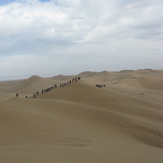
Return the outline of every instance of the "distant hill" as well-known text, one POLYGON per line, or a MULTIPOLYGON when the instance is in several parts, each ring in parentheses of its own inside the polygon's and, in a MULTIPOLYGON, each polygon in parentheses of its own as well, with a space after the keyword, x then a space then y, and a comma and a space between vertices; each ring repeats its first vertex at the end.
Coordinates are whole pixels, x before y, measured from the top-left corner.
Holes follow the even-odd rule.
POLYGON ((75 75, 67 75, 69 76, 63 75, 57 75, 59 76, 54 76, 50 78, 49 79, 61 81, 65 81, 66 79, 66 81, 71 79, 75 77, 75 75))
POLYGON ((100 72, 94 72, 88 71, 82 72, 77 75, 62 75, 54 76, 50 78, 45 78, 35 75, 30 77, 30 78, 22 80, 5 82, 1 82, 1 92, 19 92, 25 94, 30 94, 35 92, 49 87, 55 84, 59 84, 61 82, 67 81, 77 76, 80 76, 83 81, 92 83, 93 85, 97 83, 99 83, 121 87, 143 88, 147 89, 158 90, 162 91, 163 89, 163 70, 159 70, 145 69, 144 70, 140 69, 138 70, 124 70, 117 72, 104 71, 100 72))

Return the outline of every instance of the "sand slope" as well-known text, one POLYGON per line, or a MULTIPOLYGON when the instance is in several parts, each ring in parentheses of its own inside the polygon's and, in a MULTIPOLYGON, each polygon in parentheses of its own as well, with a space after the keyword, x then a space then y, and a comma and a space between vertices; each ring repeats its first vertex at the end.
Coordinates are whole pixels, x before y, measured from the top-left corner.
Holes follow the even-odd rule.
MULTIPOLYGON (((162 99, 163 95, 162 88, 162 79, 161 72, 151 72, 151 70, 140 70, 138 71, 116 72, 112 74, 108 72, 95 73, 89 72, 81 74, 82 80, 71 84, 65 87, 59 88, 34 98, 14 98, 0 102, 0 162, 6 163, 10 162, 14 163, 31 162, 29 163, 46 162, 51 163, 56 162, 67 163, 78 162, 80 163, 87 162, 100 163, 98 162, 106 163, 110 162, 117 163, 121 162, 128 163, 132 162, 147 163, 162 163, 163 159, 163 129, 162 125, 163 121, 163 104, 162 99), (97 83, 106 83, 106 88, 98 88, 94 86, 97 83), (133 82, 129 76, 135 77, 138 84, 127 84, 133 82), (142 84, 140 78, 146 78, 146 83, 142 84), (159 82, 161 85, 154 85, 159 82), (159 81, 154 80, 159 77, 159 81)), ((37 76, 34 76, 17 84, 14 88, 18 88, 22 94, 28 92, 32 92, 54 83, 60 79, 45 79, 37 76)), ((7 90, 12 93, 12 89, 7 90)), ((63 75, 61 83, 64 79, 63 75)))
POLYGON ((59 83, 51 79, 43 78, 35 75, 27 79, 23 80, 16 81, 0 82, 0 101, 2 100, 9 99, 16 96, 14 95, 17 93, 19 93, 19 97, 23 97, 27 96, 31 97, 36 92, 54 85, 55 83, 59 83))

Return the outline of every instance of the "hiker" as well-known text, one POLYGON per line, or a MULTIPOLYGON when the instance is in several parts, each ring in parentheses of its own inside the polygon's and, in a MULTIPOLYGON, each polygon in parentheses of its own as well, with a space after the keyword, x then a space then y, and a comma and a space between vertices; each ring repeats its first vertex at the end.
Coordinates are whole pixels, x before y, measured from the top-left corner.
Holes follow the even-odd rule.
POLYGON ((18 97, 18 92, 16 95, 17 99, 18 97))
POLYGON ((102 88, 102 85, 97 84, 96 87, 102 88))

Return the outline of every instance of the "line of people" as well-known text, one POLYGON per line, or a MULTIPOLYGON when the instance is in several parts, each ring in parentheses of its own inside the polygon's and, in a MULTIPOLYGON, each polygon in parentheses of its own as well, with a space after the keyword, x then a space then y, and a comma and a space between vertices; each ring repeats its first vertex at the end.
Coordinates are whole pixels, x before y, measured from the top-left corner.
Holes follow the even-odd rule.
MULTIPOLYGON (((55 89, 59 87, 64 87, 74 82, 76 82, 82 78, 80 77, 76 77, 66 82, 58 84, 60 85, 58 87, 57 84, 55 84, 52 86, 48 88, 44 89, 43 89, 40 91, 38 91, 31 96, 25 96, 25 98, 36 98, 38 95, 46 93, 55 89)), ((16 95, 17 99, 19 96, 19 95, 17 92, 16 95)))
POLYGON ((101 87, 106 87, 106 85, 102 85, 96 84, 96 87, 103 88, 101 87))
MULTIPOLYGON (((58 87, 56 83, 55 85, 50 87, 46 89, 43 89, 41 92, 41 94, 43 94, 53 90, 59 87, 64 87, 74 82, 76 82, 82 78, 80 77, 76 77, 66 82, 58 84, 60 85, 58 87)), ((33 98, 37 98, 35 97, 38 96, 40 94, 39 91, 37 92, 33 95, 33 98)))

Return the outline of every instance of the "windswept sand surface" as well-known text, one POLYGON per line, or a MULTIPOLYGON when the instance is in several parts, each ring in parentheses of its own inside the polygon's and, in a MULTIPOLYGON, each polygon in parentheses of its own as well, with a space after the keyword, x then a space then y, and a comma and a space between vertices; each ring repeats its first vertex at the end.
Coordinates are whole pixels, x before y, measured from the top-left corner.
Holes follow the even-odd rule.
POLYGON ((0 162, 5 163, 20 163, 24 162, 31 163, 98 163, 163 163, 163 71, 145 70, 138 70, 136 71, 106 72, 84 72, 78 75, 83 79, 67 86, 58 88, 49 92, 39 95, 37 98, 25 98, 26 94, 29 97, 34 93, 50 86, 64 82, 72 78, 72 76, 59 76, 47 79, 36 76, 32 76, 30 79, 24 80, 5 82, 0 82, 0 162), (107 87, 99 88, 95 87, 96 84, 105 84, 107 87), (17 92, 19 92, 19 98, 14 97, 17 92))

